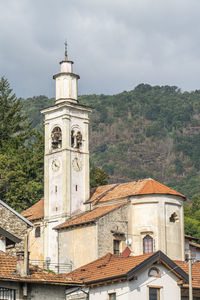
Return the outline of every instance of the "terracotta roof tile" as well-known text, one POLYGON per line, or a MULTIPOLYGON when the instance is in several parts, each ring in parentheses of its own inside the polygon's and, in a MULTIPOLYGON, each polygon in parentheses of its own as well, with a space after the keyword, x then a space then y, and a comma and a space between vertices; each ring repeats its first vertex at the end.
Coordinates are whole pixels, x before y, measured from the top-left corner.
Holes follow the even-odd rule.
POLYGON ((196 248, 200 248, 200 244, 195 243, 193 242, 189 242, 189 246, 190 245, 196 248))
POLYGON ((42 198, 42 199, 29 208, 25 210, 21 213, 23 217, 24 217, 31 221, 38 219, 40 219, 44 217, 44 198, 42 198))
POLYGON ((82 213, 75 216, 69 219, 65 222, 55 227, 54 229, 59 229, 64 228, 81 225, 93 222, 99 218, 116 209, 128 203, 126 202, 122 202, 124 203, 120 203, 107 206, 103 206, 96 208, 91 211, 82 213))
POLYGON ((16 257, 9 255, 8 254, 1 251, 0 252, 0 279, 5 279, 13 281, 39 282, 44 283, 64 284, 67 285, 67 284, 80 283, 80 281, 76 281, 76 282, 65 276, 61 274, 58 275, 51 272, 45 271, 35 266, 30 265, 29 267, 30 271, 30 275, 26 277, 22 277, 18 274, 16 272, 16 257))
MULTIPOLYGON (((192 284, 193 288, 200 288, 200 262, 194 262, 192 265, 192 279, 193 277, 192 284)), ((177 265, 183 269, 187 274, 189 273, 188 268, 188 262, 180 261, 174 261, 177 265)), ((188 284, 184 284, 183 287, 188 287, 188 284)))
POLYGON ((166 194, 178 196, 183 197, 185 200, 185 196, 166 186, 152 179, 146 179, 142 180, 136 181, 125 183, 124 183, 112 186, 113 187, 111 190, 111 186, 105 186, 105 188, 102 187, 97 188, 96 190, 89 201, 90 202, 94 202, 92 203, 96 204, 100 202, 105 202, 122 198, 125 198, 129 196, 133 196, 149 194, 166 194))
POLYGON ((141 263, 146 259, 151 256, 152 256, 153 253, 141 255, 139 256, 130 256, 126 258, 123 257, 115 254, 111 254, 109 253, 104 256, 92 262, 73 271, 67 274, 67 276, 71 278, 73 280, 83 280, 84 283, 86 283, 97 280, 100 280, 116 276, 122 276, 124 275, 133 268, 141 263))
MULTIPOLYGON (((86 284, 90 283, 94 281, 99 281, 108 279, 111 277, 125 277, 127 272, 131 271, 132 269, 140 264, 153 255, 154 253, 147 254, 136 256, 123 257, 121 256, 108 253, 104 256, 96 260, 73 271, 66 275, 73 280, 82 280, 86 284)), ((193 288, 200 288, 200 262, 194 262, 192 266, 193 288)), ((185 272, 188 274, 188 262, 175 260, 173 262, 185 272)), ((188 287, 188 284, 183 284, 183 287, 188 287)))
MULTIPOLYGON (((172 195, 179 196, 185 199, 185 196, 166 186, 152 179, 146 179, 142 180, 136 181, 126 183, 106 185, 91 189, 91 197, 88 203, 93 203, 94 205, 98 203, 105 202, 122 199, 132 196, 142 195, 149 194, 167 194, 172 195)), ((22 212, 22 216, 26 217, 27 219, 32 221, 37 219, 44 218, 44 199, 42 198, 41 200, 29 208, 22 212)))

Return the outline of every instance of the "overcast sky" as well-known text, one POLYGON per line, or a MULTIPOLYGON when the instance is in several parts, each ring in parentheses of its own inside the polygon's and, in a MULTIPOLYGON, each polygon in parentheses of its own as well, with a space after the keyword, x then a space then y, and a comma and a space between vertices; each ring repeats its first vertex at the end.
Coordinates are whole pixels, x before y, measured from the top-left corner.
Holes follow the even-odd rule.
POLYGON ((54 83, 52 76, 59 71, 59 62, 64 56, 64 42, 66 38, 69 45, 68 50, 69 58, 74 61, 74 72, 80 75, 79 86, 79 94, 113 94, 132 89, 140 83, 148 83, 154 85, 175 85, 184 90, 191 90, 200 89, 200 0, 6 0, 0 0, 0 76, 6 76, 17 96, 25 98, 42 94, 50 97, 54 97, 54 83))

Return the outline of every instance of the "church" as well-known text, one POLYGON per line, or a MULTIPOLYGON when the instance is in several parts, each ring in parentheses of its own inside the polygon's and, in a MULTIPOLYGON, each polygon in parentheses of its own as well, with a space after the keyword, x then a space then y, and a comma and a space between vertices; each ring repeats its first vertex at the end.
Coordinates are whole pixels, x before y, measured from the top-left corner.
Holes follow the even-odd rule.
POLYGON ((172 260, 185 260, 185 252, 184 223, 183 207, 185 196, 150 178, 126 183, 118 183, 90 189, 89 174, 89 115, 92 108, 81 105, 78 101, 77 82, 80 77, 73 72, 73 62, 68 59, 68 54, 66 48, 64 60, 60 62, 60 72, 54 75, 56 86, 55 104, 43 110, 45 131, 44 178, 44 198, 23 212, 23 216, 34 224, 34 229, 29 230, 29 241, 30 261, 42 267, 49 268, 59 273, 68 272, 99 258, 109 252, 116 254, 123 253, 123 251, 130 251, 130 255, 146 254, 160 250, 172 260))

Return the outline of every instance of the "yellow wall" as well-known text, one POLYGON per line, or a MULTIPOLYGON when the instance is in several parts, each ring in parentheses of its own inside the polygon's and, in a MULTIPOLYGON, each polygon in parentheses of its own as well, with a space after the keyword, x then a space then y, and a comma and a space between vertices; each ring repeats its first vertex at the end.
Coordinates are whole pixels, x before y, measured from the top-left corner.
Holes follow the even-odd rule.
POLYGON ((43 243, 44 229, 43 222, 41 221, 34 223, 34 227, 29 233, 29 243, 30 259, 30 263, 38 265, 40 267, 45 267, 43 263, 44 259, 43 252, 43 243), (42 227, 41 228, 41 233, 40 237, 35 238, 35 228, 38 226, 42 227))
POLYGON ((97 229, 95 224, 86 226, 68 230, 61 230, 59 233, 59 263, 72 263, 73 269, 97 259, 97 240, 96 233, 97 229))

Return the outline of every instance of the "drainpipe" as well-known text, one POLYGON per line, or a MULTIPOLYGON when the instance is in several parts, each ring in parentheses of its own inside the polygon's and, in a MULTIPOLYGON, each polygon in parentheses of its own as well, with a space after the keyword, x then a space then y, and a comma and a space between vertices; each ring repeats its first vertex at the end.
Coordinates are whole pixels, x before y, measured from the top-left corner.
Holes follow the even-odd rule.
POLYGON ((189 268, 189 300, 193 300, 193 296, 192 285, 192 260, 191 255, 191 251, 190 249, 188 254, 189 268))

